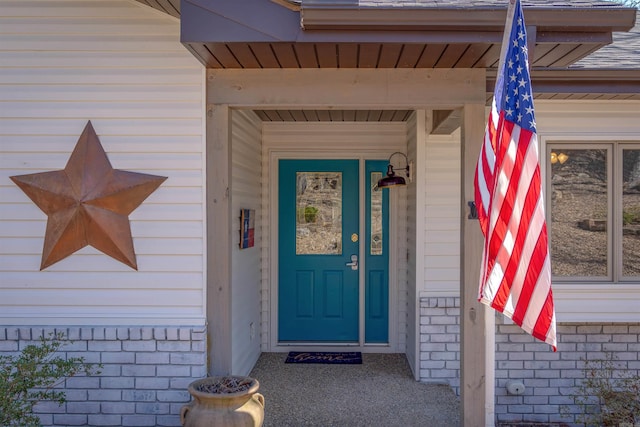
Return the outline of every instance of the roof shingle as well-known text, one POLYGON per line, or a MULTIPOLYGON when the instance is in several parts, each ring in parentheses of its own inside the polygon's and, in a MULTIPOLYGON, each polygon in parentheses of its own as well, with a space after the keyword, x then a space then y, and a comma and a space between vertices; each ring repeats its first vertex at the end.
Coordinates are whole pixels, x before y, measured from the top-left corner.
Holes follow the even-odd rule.
POLYGON ((640 23, 636 22, 635 27, 627 33, 613 33, 613 43, 602 48, 593 53, 572 65, 571 68, 606 69, 640 69, 640 23))

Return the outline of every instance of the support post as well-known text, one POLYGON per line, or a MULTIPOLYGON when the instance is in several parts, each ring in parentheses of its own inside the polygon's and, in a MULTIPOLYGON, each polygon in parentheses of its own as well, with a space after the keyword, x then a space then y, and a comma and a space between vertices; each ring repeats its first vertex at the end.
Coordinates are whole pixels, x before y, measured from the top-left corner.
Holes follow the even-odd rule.
POLYGON ((463 113, 461 155, 462 159, 461 220, 461 276, 460 287, 461 363, 461 382, 460 386, 461 402, 461 419, 465 427, 484 427, 486 422, 487 381, 494 381, 486 377, 486 359, 487 343, 485 335, 485 306, 478 302, 478 281, 482 255, 483 237, 477 219, 469 219, 470 210, 468 202, 474 200, 474 176, 478 155, 484 138, 485 120, 485 104, 465 104, 463 113))
POLYGON ((231 220, 230 187, 231 166, 230 149, 230 128, 231 114, 228 105, 207 104, 206 128, 207 224, 207 282, 208 356, 209 354, 208 367, 210 375, 228 375, 232 373, 231 300, 231 220))

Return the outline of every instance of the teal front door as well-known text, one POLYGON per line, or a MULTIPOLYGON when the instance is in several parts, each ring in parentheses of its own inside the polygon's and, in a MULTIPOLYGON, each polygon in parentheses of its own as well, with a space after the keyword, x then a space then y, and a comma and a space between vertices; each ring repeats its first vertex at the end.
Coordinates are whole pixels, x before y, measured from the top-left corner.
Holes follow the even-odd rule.
MULTIPOLYGON (((382 206, 387 202, 380 197, 374 202, 381 210, 366 215, 365 242, 360 242, 360 162, 356 160, 288 160, 279 160, 279 188, 278 303, 278 341, 286 342, 358 343, 360 339, 360 278, 373 278, 373 305, 364 298, 365 337, 372 342, 386 342, 388 327, 388 268, 382 258, 371 261, 372 269, 361 275, 361 243, 367 248, 367 260, 371 248, 381 248, 387 239, 382 240, 382 234, 386 232, 386 207, 382 221, 382 206), (371 325, 367 326, 369 314, 373 314, 371 325)), ((370 188, 369 175, 366 175, 366 188, 370 188)), ((386 163, 374 166, 384 169, 386 163)), ((374 164, 367 161, 367 168, 374 164)), ((363 287, 366 294, 368 285, 363 287)), ((376 254, 381 251, 373 249, 376 254)))

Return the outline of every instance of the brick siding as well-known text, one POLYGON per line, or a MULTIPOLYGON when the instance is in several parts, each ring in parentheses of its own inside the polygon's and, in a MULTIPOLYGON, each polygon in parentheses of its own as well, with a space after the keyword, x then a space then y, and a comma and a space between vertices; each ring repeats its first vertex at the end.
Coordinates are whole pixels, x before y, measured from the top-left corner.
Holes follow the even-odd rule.
MULTIPOLYGON (((557 324, 558 351, 554 353, 549 346, 534 339, 508 320, 499 315, 496 322, 496 370, 495 409, 497 422, 563 424, 578 425, 580 409, 574 400, 584 375, 584 360, 605 359, 609 354, 613 355, 618 369, 633 374, 640 374, 640 324, 635 323, 577 324, 569 323, 557 324), (520 381, 526 386, 523 395, 509 395, 505 387, 509 381, 520 381), (562 416, 561 410, 568 412, 562 416)), ((421 349, 420 372, 421 380, 427 382, 447 382, 459 396, 460 370, 459 298, 422 298, 420 305, 421 314, 420 325, 421 329, 420 340, 421 349)))
POLYGON ((514 324, 496 324, 496 413, 499 421, 557 423, 578 424, 581 408, 575 404, 575 397, 579 392, 579 387, 584 377, 584 361, 606 359, 610 354, 614 357, 617 369, 632 374, 638 374, 640 369, 640 324, 621 324, 617 323, 595 324, 559 324, 557 328, 558 338, 558 352, 552 352, 546 344, 536 341, 514 324), (506 385, 509 380, 521 381, 525 386, 524 394, 516 396, 507 394, 506 385), (564 410, 568 410, 568 414, 564 416, 560 413, 564 410))
POLYGON ((420 320, 420 377, 422 381, 437 383, 448 383, 459 396, 460 374, 460 299, 456 297, 448 298, 422 298, 420 306, 421 313, 420 320))
POLYGON ((64 382, 67 403, 60 406, 53 402, 41 402, 36 405, 35 410, 44 426, 180 426, 180 408, 191 399, 186 386, 195 379, 206 376, 206 333, 204 327, 84 327, 50 328, 26 327, 0 327, 0 354, 15 354, 29 344, 37 343, 40 337, 54 333, 63 332, 70 341, 61 347, 60 354, 67 357, 83 357, 87 363, 103 364, 100 375, 71 377, 64 382))

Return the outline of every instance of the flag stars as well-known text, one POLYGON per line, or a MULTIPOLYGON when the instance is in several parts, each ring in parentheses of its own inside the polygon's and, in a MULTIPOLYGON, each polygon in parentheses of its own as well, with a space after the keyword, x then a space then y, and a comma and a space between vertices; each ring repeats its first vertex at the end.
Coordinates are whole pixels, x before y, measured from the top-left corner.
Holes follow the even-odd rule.
POLYGON ((530 80, 527 43, 527 36, 523 21, 522 16, 515 15, 519 25, 515 28, 515 21, 510 33, 509 44, 506 46, 507 50, 504 61, 502 65, 503 78, 502 82, 503 88, 501 103, 504 114, 508 118, 524 128, 530 128, 529 123, 530 120, 535 121, 533 106, 533 98, 530 80))

